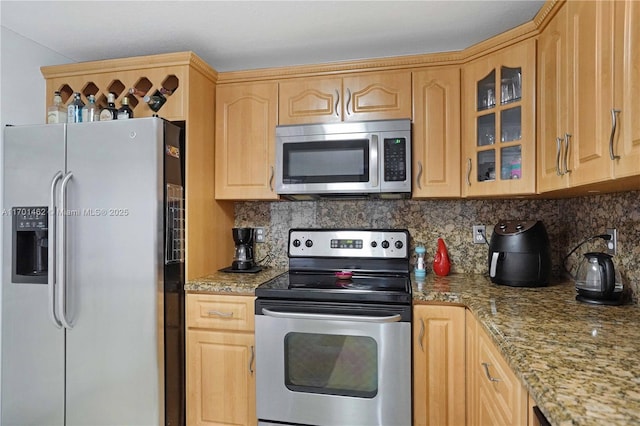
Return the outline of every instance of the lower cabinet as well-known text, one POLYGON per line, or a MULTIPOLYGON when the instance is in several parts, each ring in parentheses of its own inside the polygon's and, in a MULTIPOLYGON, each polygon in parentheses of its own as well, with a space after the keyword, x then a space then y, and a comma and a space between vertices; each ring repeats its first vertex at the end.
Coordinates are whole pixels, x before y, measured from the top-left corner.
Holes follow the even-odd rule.
POLYGON ((477 322, 471 313, 467 309, 466 316, 467 360, 467 425, 518 425, 527 426, 529 418, 528 394, 488 335, 477 322))
POLYGON ((428 305, 415 305, 413 315, 413 339, 414 343, 413 352, 413 421, 414 425, 427 425, 440 426, 465 424, 465 308, 460 306, 428 305))
POLYGON ((201 425, 256 425, 255 396, 254 297, 204 294, 187 294, 186 340, 187 422, 188 426, 201 425))

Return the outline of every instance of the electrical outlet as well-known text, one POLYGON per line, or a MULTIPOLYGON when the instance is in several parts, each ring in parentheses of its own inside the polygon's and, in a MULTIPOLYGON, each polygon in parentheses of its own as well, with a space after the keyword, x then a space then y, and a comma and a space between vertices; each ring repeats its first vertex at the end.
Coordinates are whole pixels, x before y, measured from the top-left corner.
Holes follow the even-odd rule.
POLYGON ((473 243, 476 244, 484 244, 486 240, 486 227, 483 225, 474 225, 472 229, 473 229, 473 243))
POLYGON ((614 228, 607 228, 605 234, 607 234, 611 236, 610 240, 606 242, 607 246, 607 253, 611 255, 616 255, 617 249, 617 230, 614 228))
POLYGON ((255 228, 255 242, 258 243, 264 243, 265 241, 265 228, 261 227, 257 227, 259 228, 255 228))

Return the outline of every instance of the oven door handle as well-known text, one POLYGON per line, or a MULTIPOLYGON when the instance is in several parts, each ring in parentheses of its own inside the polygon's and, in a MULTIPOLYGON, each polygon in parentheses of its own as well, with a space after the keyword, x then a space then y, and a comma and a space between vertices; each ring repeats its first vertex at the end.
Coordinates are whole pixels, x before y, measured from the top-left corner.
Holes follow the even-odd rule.
POLYGON ((396 314, 388 316, 376 316, 354 315, 326 314, 305 313, 293 312, 274 311, 272 310, 263 308, 262 311, 264 315, 276 318, 295 319, 326 320, 351 321, 377 323, 389 323, 401 321, 401 314, 396 314))

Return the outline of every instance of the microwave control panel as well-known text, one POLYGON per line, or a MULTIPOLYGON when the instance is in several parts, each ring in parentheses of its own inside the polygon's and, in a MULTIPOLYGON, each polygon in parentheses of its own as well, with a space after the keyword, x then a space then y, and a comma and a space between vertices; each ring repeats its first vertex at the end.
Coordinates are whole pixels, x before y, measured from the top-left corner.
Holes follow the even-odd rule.
POLYGON ((406 179, 406 138, 384 138, 384 181, 405 181, 406 179))

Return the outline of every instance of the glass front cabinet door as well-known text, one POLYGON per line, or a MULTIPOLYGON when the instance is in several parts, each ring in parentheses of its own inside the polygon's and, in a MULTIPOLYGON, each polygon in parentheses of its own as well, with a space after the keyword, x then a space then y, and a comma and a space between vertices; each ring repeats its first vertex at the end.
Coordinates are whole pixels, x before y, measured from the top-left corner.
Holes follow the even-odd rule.
POLYGON ((530 194, 535 192, 535 40, 528 40, 469 63, 464 69, 464 91, 463 95, 464 113, 463 124, 464 130, 462 166, 463 176, 462 192, 464 196, 484 196, 530 194))

